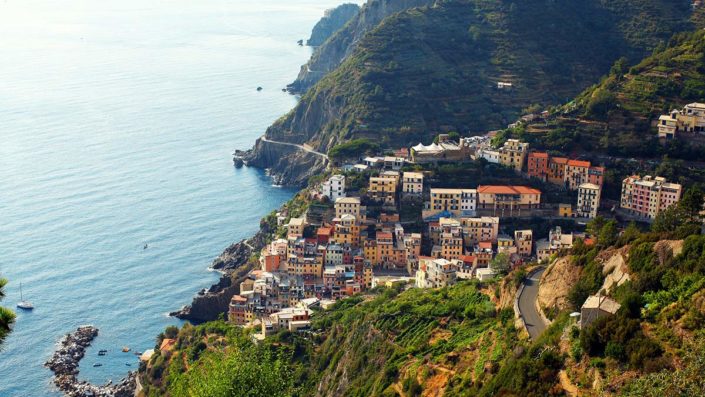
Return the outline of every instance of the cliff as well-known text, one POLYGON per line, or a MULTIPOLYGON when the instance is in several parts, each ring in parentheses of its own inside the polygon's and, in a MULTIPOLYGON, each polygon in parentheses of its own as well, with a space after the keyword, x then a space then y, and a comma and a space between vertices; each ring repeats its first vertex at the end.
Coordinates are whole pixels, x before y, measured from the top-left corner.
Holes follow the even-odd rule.
POLYGON ((370 0, 347 21, 326 40, 321 42, 309 61, 303 66, 296 80, 288 86, 289 92, 302 93, 306 91, 324 76, 339 66, 355 47, 358 41, 369 31, 375 27, 386 17, 409 8, 433 4, 435 0, 370 0))
POLYGON ((322 157, 302 150, 292 146, 278 144, 258 139, 253 149, 247 151, 242 153, 242 157, 248 166, 253 166, 266 169, 276 184, 295 186, 305 186, 309 177, 313 176, 325 170, 327 165, 327 160, 322 157))
POLYGON ((306 44, 309 46, 319 46, 325 42, 330 37, 339 30, 351 19, 359 12, 360 8, 357 4, 350 3, 346 3, 332 9, 326 10, 324 16, 313 28, 311 35, 306 44))

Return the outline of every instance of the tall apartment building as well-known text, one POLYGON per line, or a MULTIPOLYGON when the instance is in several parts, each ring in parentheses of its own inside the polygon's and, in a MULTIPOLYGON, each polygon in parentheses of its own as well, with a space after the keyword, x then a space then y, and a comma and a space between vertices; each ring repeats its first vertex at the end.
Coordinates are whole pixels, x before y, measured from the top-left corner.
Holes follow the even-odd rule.
POLYGON ((482 241, 496 242, 499 231, 499 217, 484 217, 460 218, 460 222, 463 232, 464 242, 466 246, 472 246, 482 241))
POLYGON ((576 213, 579 218, 595 218, 599 209, 601 196, 601 189, 598 185, 590 183, 583 183, 578 188, 578 195, 576 213))
POLYGON ((373 200, 378 201, 390 206, 396 205, 396 191, 399 179, 398 176, 386 175, 384 173, 377 177, 371 177, 369 180, 368 194, 373 200))
POLYGON ((420 196, 423 192, 423 173, 419 172, 404 172, 402 178, 402 190, 403 194, 408 195, 416 195, 420 196))
POLYGON ((356 197, 345 197, 337 199, 334 206, 335 208, 335 214, 336 218, 342 218, 343 215, 348 214, 352 215, 362 222, 365 220, 366 214, 366 207, 361 206, 360 198, 356 197))
POLYGON ((338 198, 345 197, 345 175, 333 175, 326 181, 322 185, 322 194, 330 199, 334 204, 338 198))
POLYGON ((623 180, 621 196, 621 207, 628 210, 633 214, 648 219, 654 219, 659 213, 680 200, 682 192, 682 185, 668 182, 662 177, 653 177, 648 175, 643 177, 637 176, 632 176, 628 177, 623 180))
POLYGON ((515 245, 517 248, 517 254, 523 257, 531 256, 533 249, 533 232, 530 228, 526 230, 516 230, 514 234, 515 245))
POLYGON ((468 213, 476 210, 477 190, 475 189, 445 189, 435 188, 430 190, 430 202, 429 206, 430 210, 439 212, 442 211, 447 211, 452 213, 455 215, 460 215, 464 213, 468 213))
POLYGON ((557 184, 563 184, 565 181, 565 173, 568 159, 563 157, 551 157, 549 161, 548 175, 547 178, 550 183, 557 184))
POLYGON ((548 153, 542 152, 532 152, 528 154, 527 161, 527 172, 528 176, 546 181, 548 175, 549 157, 548 153))
POLYGON ((528 150, 529 144, 515 139, 508 139, 499 150, 499 160, 500 164, 513 168, 519 173, 522 169, 528 150))

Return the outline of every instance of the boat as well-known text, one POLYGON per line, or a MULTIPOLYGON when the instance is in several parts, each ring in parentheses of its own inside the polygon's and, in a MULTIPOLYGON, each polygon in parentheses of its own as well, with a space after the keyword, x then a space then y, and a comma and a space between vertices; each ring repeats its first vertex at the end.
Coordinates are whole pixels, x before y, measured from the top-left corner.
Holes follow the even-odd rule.
POLYGON ((258 86, 257 89, 257 91, 261 91, 264 89, 260 86, 258 86))
POLYGON ((93 367, 100 367, 103 365, 100 363, 95 363, 94 362, 93 367))
POLYGON ((20 282, 20 285, 21 301, 17 303, 17 307, 24 310, 33 310, 33 305, 31 302, 24 300, 22 290, 22 285, 20 282))
POLYGON ((146 250, 148 248, 148 244, 145 244, 143 248, 144 249, 146 250))
POLYGON ((99 350, 98 355, 101 356, 105 356, 107 354, 107 350, 99 350))
POLYGON ((121 351, 126 353, 130 351, 131 349, 129 347, 125 346, 121 349, 123 350, 121 351))

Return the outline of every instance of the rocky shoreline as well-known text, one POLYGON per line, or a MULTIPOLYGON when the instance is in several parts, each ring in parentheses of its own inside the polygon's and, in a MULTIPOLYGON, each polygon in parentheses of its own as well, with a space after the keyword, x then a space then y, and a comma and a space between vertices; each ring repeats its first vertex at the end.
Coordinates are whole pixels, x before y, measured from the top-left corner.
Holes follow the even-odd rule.
POLYGON ((232 297, 240 292, 240 283, 245 279, 252 268, 248 263, 251 256, 263 248, 271 231, 270 225, 261 220, 259 230, 252 238, 239 241, 229 246, 213 261, 210 268, 222 273, 219 281, 207 289, 201 290, 193 299, 191 304, 168 314, 174 317, 196 323, 200 323, 215 320, 222 314, 226 314, 232 297))
POLYGON ((77 377, 79 373, 79 362, 85 356, 85 351, 98 334, 98 328, 88 325, 79 327, 74 333, 66 335, 59 343, 59 347, 52 356, 45 364, 54 374, 54 384, 65 394, 72 397, 131 397, 135 395, 136 383, 136 374, 129 371, 127 376, 114 385, 111 381, 104 385, 97 386, 85 381, 79 381, 77 377))

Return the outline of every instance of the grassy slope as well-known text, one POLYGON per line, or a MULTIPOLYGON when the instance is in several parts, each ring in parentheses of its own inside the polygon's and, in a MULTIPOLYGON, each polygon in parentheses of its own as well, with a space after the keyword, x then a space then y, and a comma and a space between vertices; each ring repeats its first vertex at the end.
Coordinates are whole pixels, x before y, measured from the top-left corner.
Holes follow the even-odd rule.
POLYGON ((272 136, 292 134, 326 149, 337 143, 354 138, 369 137, 390 146, 427 140, 438 129, 450 129, 465 132, 498 128, 515 119, 520 110, 533 102, 559 103, 573 96, 608 70, 613 61, 624 54, 634 61, 641 58, 647 50, 668 39, 671 32, 688 28, 688 1, 637 0, 566 2, 535 0, 518 2, 478 0, 442 0, 434 7, 409 10, 386 19, 360 42, 355 52, 337 69, 309 90, 295 110, 276 123, 267 133, 272 136), (510 91, 496 90, 496 81, 512 81, 516 86, 510 91))

